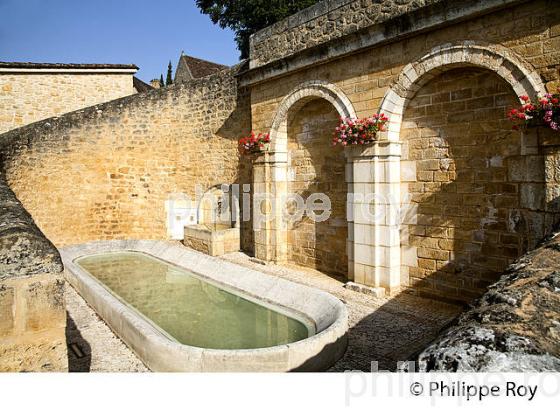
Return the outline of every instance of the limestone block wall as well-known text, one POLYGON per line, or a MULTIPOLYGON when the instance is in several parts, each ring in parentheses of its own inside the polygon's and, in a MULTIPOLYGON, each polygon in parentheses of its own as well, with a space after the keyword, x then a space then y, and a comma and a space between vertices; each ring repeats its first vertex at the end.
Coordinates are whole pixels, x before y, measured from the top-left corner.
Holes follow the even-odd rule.
POLYGON ((0 180, 0 371, 67 371, 68 365, 65 330, 66 326, 66 313, 64 301, 64 281, 62 277, 63 266, 56 248, 44 237, 3 179, 0 180))
POLYGON ((369 1, 343 0, 331 0, 320 2, 290 17, 260 31, 251 37, 251 67, 257 67, 336 38, 356 32, 361 29, 401 16, 426 6, 442 2, 442 0, 389 0, 375 2, 369 1))
POLYGON ((475 17, 456 25, 420 34, 405 40, 397 41, 339 59, 326 61, 304 70, 258 83, 251 87, 253 125, 255 129, 266 131, 271 125, 282 99, 299 85, 307 81, 322 80, 338 86, 350 100, 358 116, 370 115, 378 110, 384 96, 406 64, 417 61, 434 47, 458 41, 468 41, 502 45, 528 62, 539 73, 549 90, 555 91, 560 82, 558 58, 560 54, 560 5, 556 2, 544 0, 538 0, 480 17, 475 17))
MULTIPOLYGON (((398 78, 407 64, 421 61, 432 49, 457 42, 501 47, 532 70, 547 90, 554 91, 560 84, 560 3, 543 0, 521 2, 506 9, 480 16, 474 15, 460 23, 427 31, 340 58, 331 58, 327 55, 321 55, 322 61, 302 70, 289 71, 291 66, 287 64, 281 76, 275 77, 276 70, 261 68, 258 75, 250 72, 246 84, 258 77, 261 81, 252 83, 251 90, 253 129, 264 132, 270 131, 286 97, 303 84, 319 81, 333 86, 347 99, 359 117, 369 116, 379 110, 386 95, 396 86, 401 93, 403 85, 409 88, 412 97, 422 87, 405 78, 400 83, 398 78)), ((516 96, 526 83, 516 85, 505 67, 509 64, 478 51, 472 51, 474 58, 470 58, 468 50, 461 50, 462 63, 439 57, 437 71, 430 74, 429 78, 458 67, 478 67, 488 73, 494 72, 510 84, 498 88, 494 94, 472 97, 460 96, 461 90, 471 86, 458 83, 457 100, 450 100, 445 109, 452 112, 470 104, 480 104, 484 122, 497 121, 493 128, 483 130, 489 138, 496 138, 494 148, 478 145, 479 155, 469 154, 463 149, 461 155, 477 156, 470 166, 471 171, 479 166, 474 163, 487 154, 495 167, 480 169, 478 176, 488 178, 495 183, 504 182, 503 190, 512 189, 512 193, 502 192, 496 217, 502 221, 510 220, 503 213, 523 209, 534 219, 524 220, 529 224, 542 218, 545 222, 532 230, 539 235, 550 225, 545 209, 554 199, 553 188, 542 180, 542 168, 536 162, 540 160, 551 167, 557 154, 546 155, 534 136, 505 131, 505 107, 516 102, 516 96), (515 153, 507 150, 522 150, 527 157, 518 160, 532 168, 521 168, 525 174, 521 176, 510 176, 510 169, 517 169, 515 153), (485 101, 470 101, 480 97, 490 97, 485 101), (516 182, 511 186, 505 186, 510 182, 512 177, 516 182), (546 201, 539 199, 548 194, 546 201), (532 174, 541 172, 539 178, 532 174)), ((360 281, 371 286, 378 286, 378 279, 387 265, 401 264, 401 256, 395 254, 395 247, 379 248, 380 254, 375 250, 372 243, 360 258, 370 264, 360 266, 360 281)), ((494 262, 504 268, 510 259, 535 245, 535 237, 520 239, 523 234, 514 232, 509 238, 503 230, 494 237, 497 242, 484 247, 487 256, 498 256, 494 262)), ((468 298, 480 293, 489 277, 479 282, 474 281, 441 290, 450 298, 468 298)), ((387 147, 387 151, 399 161, 407 155, 406 147, 399 147, 407 130, 395 121, 388 133, 396 148, 387 147)), ((455 178, 452 167, 434 173, 435 169, 415 169, 413 173, 426 172, 422 177, 455 178)), ((395 289, 409 289, 413 286, 406 269, 400 269, 399 265, 394 267, 402 275, 395 289)), ((443 106, 435 104, 424 115, 434 122, 440 117, 443 106)), ((364 188, 372 192, 383 187, 370 179, 381 174, 373 174, 364 188)), ((457 124, 466 127, 476 122, 468 112, 457 124)), ((382 230, 371 227, 380 245, 384 239, 380 237, 382 230)), ((434 155, 440 147, 420 145, 417 150, 432 149, 434 155)), ((408 177, 404 165, 400 170, 406 183, 408 177)), ((474 212, 476 195, 468 199, 474 212)), ((441 297, 440 292, 433 289, 427 293, 441 297)), ((478 215, 478 223, 488 216, 478 215)), ((413 102, 409 110, 417 110, 413 102)), ((383 236, 392 243, 392 236, 383 236)), ((350 261, 357 256, 349 254, 350 261)), ((471 95, 479 91, 471 89, 471 95)), ((385 106, 393 106, 390 100, 385 106)), ((403 260, 411 255, 402 255, 403 260)))
MULTIPOLYGON (((348 234, 346 215, 346 200, 347 188, 345 180, 345 164, 344 153, 342 149, 333 150, 330 144, 333 130, 337 126, 339 115, 328 101, 318 99, 308 103, 288 119, 288 148, 289 152, 288 167, 288 194, 298 194, 304 201, 308 201, 311 195, 316 194, 327 193, 331 203, 331 213, 329 218, 322 222, 314 221, 307 215, 300 220, 295 220, 288 225, 288 260, 300 265, 314 268, 326 272, 347 276, 348 262, 346 251, 346 242, 348 234)), ((290 212, 295 215, 298 210, 293 202, 290 212)))
POLYGON ((0 133, 51 117, 134 94, 133 74, 89 73, 15 73, 5 72, 0 69, 0 133))
POLYGON ((237 138, 249 131, 249 100, 242 90, 238 91, 234 71, 225 71, 207 78, 172 87, 131 96, 44 121, 6 133, 1 137, 3 162, 7 182, 47 237, 59 246, 98 240, 125 239, 166 239, 168 216, 166 202, 181 192, 195 201, 197 184, 202 192, 215 184, 242 182, 246 164, 238 162, 237 138))
POLYGON ((403 269, 407 269, 410 276, 410 285, 422 294, 426 292, 468 301, 477 296, 498 279, 507 266, 529 249, 533 249, 544 235, 544 197, 545 189, 544 158, 537 148, 524 146, 522 131, 512 131, 511 123, 506 119, 507 108, 517 105, 517 96, 503 79, 489 70, 462 68, 446 72, 436 77, 418 91, 406 109, 401 130, 403 181, 401 192, 408 195, 411 207, 401 227, 403 269))

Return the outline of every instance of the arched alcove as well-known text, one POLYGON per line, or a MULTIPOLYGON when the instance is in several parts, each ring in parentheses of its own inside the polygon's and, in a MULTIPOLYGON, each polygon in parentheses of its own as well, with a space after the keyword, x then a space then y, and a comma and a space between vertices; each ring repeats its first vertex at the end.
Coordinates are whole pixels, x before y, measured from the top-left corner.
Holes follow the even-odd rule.
POLYGON ((503 46, 466 42, 447 44, 435 48, 418 60, 405 66, 385 95, 380 110, 389 117, 388 131, 381 138, 382 143, 398 146, 403 155, 399 158, 400 185, 398 189, 407 202, 401 204, 401 209, 407 209, 405 221, 392 227, 401 245, 401 264, 394 263, 391 269, 393 277, 400 276, 403 284, 423 289, 426 293, 468 301, 480 293, 514 258, 528 248, 522 237, 527 233, 521 225, 532 225, 532 212, 542 212, 545 206, 534 197, 545 193, 543 169, 544 157, 536 155, 534 140, 528 148, 526 136, 513 132, 505 117, 507 108, 517 103, 522 95, 534 97, 545 92, 542 80, 530 65, 503 46), (522 162, 521 168, 522 177, 514 175, 522 162), (489 82, 490 89, 484 90, 483 81, 489 82))
POLYGON ((260 259, 277 262, 284 262, 288 260, 323 270, 341 274, 347 271, 345 263, 329 264, 329 258, 321 258, 328 253, 328 242, 333 240, 336 244, 339 256, 346 261, 346 244, 348 233, 345 212, 345 194, 339 184, 346 186, 344 171, 345 164, 343 152, 334 152, 330 146, 333 131, 339 117, 356 117, 355 111, 349 100, 338 87, 323 81, 316 80, 303 83, 290 92, 280 103, 275 115, 270 132, 272 141, 271 152, 255 162, 255 193, 272 196, 274 216, 269 221, 255 228, 255 244, 256 256, 260 259), (292 193, 301 195, 304 200, 312 193, 329 190, 324 188, 330 183, 335 187, 334 210, 336 215, 321 225, 303 222, 303 228, 296 234, 293 230, 302 226, 295 221, 288 222, 284 217, 288 195, 292 193), (292 144, 291 151, 301 156, 302 161, 309 163, 309 174, 304 174, 297 159, 290 155, 289 140, 292 144), (340 162, 336 164, 319 157, 326 155, 325 148, 340 162), (316 144, 305 144, 305 138, 315 140, 316 144), (305 242, 302 252, 292 251, 305 242), (288 229, 293 231, 288 236, 288 229), (341 235, 345 236, 341 241, 341 235))

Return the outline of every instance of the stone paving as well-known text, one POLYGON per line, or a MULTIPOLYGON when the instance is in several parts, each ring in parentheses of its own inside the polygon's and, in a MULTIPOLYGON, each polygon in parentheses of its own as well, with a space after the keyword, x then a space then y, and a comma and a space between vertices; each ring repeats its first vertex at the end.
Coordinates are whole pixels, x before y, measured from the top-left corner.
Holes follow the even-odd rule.
POLYGON ((391 298, 376 298, 344 288, 342 279, 328 276, 315 270, 295 266, 263 265, 253 262, 251 258, 242 253, 235 253, 224 256, 224 259, 267 273, 329 292, 341 300, 347 305, 349 316, 349 345, 345 356, 329 370, 336 372, 350 370, 370 371, 372 362, 377 361, 379 370, 395 370, 399 361, 404 361, 421 352, 439 333, 441 329, 449 325, 462 311, 460 307, 410 295, 401 295, 391 298))
MULTIPOLYGON (((314 270, 292 266, 264 265, 257 263, 243 253, 235 253, 224 256, 224 259, 256 270, 327 291, 340 299, 347 305, 349 313, 349 346, 345 355, 330 371, 360 370, 368 372, 371 368, 371 362, 377 362, 380 370, 396 370, 397 362, 406 360, 414 356, 430 343, 461 311, 459 307, 408 295, 401 295, 391 298, 380 299, 343 288, 344 282, 314 270)), ((75 353, 75 347, 69 346, 70 371, 113 372, 139 372, 148 370, 141 362, 112 332, 109 328, 69 285, 66 297, 68 316, 68 343, 78 345, 78 354, 75 353), (81 352, 84 356, 79 358, 81 352)))

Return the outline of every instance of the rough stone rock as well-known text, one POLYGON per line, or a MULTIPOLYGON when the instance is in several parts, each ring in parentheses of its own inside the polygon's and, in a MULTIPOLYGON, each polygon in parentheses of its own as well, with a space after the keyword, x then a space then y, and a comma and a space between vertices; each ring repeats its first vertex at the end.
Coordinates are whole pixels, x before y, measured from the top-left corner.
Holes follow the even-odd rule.
POLYGON ((5 181, 0 176, 0 372, 11 372, 68 371, 68 365, 65 330, 66 324, 66 314, 64 306, 64 281, 62 277, 63 265, 57 250, 38 228, 30 215, 23 207, 5 181))
POLYGON ((61 260, 57 250, 36 226, 31 216, 23 207, 4 180, 0 176, 0 280, 11 276, 26 276, 41 273, 61 273, 63 268, 61 260))
POLYGON ((480 299, 475 303, 471 309, 459 317, 457 324, 446 331, 432 344, 418 356, 419 371, 476 372, 509 372, 560 371, 560 273, 556 269, 560 260, 560 233, 549 238, 538 248, 523 257, 511 266, 504 276, 480 299))

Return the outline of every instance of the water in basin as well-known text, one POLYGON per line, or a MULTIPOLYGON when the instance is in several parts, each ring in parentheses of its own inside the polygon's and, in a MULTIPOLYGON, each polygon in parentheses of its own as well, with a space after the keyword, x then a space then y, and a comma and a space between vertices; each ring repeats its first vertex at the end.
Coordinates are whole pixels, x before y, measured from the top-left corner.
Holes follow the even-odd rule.
POLYGON ((309 337, 313 332, 313 325, 302 318, 295 318, 290 314, 272 306, 266 306, 243 295, 238 295, 229 290, 222 289, 201 279, 191 272, 139 252, 122 252, 82 257, 75 262, 97 279, 116 296, 150 321, 164 333, 183 344, 210 349, 245 349, 269 347, 298 341, 309 337))

